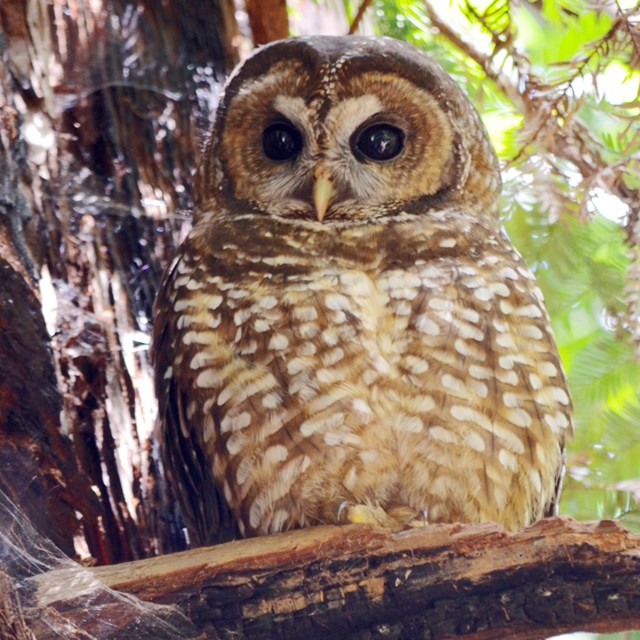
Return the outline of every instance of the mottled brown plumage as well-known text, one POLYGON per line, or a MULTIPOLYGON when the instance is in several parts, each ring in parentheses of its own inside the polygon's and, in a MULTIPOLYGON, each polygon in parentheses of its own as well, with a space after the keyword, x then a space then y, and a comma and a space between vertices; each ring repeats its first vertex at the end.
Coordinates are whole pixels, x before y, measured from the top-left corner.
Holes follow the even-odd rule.
POLYGON ((494 520, 513 530, 551 513, 557 500, 566 436, 571 433, 571 404, 542 297, 532 275, 498 226, 498 200, 501 188, 497 160, 476 111, 440 67, 412 47, 389 39, 312 37, 275 43, 258 51, 230 78, 197 176, 195 225, 167 274, 156 307, 154 350, 164 459, 194 544, 260 534, 319 523, 370 522, 397 527, 425 516, 433 522, 494 520))

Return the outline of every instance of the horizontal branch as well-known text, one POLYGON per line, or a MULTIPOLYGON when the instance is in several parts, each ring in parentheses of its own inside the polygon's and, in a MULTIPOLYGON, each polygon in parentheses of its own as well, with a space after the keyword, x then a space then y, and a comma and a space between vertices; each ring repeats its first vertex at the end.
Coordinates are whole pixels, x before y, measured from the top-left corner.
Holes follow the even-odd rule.
MULTIPOLYGON (((149 602, 178 606, 188 619, 192 633, 208 638, 374 638, 379 637, 444 638, 461 637, 477 640, 506 637, 532 639, 573 630, 613 631, 640 627, 640 535, 631 534, 612 521, 579 523, 567 518, 551 518, 518 533, 510 533, 494 525, 430 525, 424 528, 398 532, 364 526, 318 527, 91 570, 102 584, 149 602)), ((41 598, 52 591, 46 585, 61 585, 54 572, 39 579, 41 598)), ((71 612, 73 595, 65 588, 64 611, 71 612)))

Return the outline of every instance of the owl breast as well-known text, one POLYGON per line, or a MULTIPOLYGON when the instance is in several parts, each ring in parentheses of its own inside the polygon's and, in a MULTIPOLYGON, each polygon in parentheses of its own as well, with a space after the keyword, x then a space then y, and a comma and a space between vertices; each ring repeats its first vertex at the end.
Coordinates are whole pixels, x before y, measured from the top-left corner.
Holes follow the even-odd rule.
POLYGON ((554 499, 565 431, 570 428, 570 402, 539 289, 521 259, 501 234, 452 209, 429 216, 399 215, 390 223, 335 226, 320 232, 273 219, 247 224, 247 220, 221 217, 213 232, 209 225, 194 230, 166 285, 172 316, 159 348, 166 354, 163 381, 174 386, 173 395, 188 397, 179 429, 202 453, 206 471, 229 507, 242 535, 262 534, 315 523, 338 522, 343 504, 365 505, 381 513, 381 524, 401 524, 413 514, 425 513, 430 521, 496 521, 513 530, 542 517, 554 499))

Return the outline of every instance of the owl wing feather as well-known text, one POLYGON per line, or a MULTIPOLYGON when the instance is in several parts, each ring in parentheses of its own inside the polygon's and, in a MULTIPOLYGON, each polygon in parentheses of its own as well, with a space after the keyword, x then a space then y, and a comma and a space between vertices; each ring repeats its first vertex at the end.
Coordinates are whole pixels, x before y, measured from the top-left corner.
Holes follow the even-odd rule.
POLYGON ((197 546, 220 543, 240 537, 230 510, 213 478, 211 465, 201 445, 201 428, 187 417, 187 407, 190 389, 185 387, 184 380, 178 380, 174 370, 176 339, 175 325, 171 319, 176 297, 170 294, 177 275, 176 270, 180 260, 179 256, 167 273, 156 302, 152 353, 156 374, 156 393, 159 403, 162 456, 172 492, 179 504, 182 517, 191 537, 190 544, 197 546))

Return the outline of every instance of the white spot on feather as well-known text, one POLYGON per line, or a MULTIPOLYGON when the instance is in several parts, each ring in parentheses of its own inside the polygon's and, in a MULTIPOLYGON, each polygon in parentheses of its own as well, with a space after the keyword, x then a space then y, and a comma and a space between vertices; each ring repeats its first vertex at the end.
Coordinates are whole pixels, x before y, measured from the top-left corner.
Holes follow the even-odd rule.
POLYGON ((294 307, 292 311, 293 318, 297 320, 307 322, 316 320, 318 316, 316 308, 311 306, 304 306, 300 307, 294 307))
POLYGON ((497 370, 495 373, 496 377, 499 381, 513 386, 518 386, 519 380, 516 372, 512 370, 507 371, 501 370, 497 370))
POLYGON ((511 409, 507 409, 503 414, 507 420, 516 426, 523 428, 525 428, 531 425, 532 419, 528 412, 521 408, 513 408, 511 409))
POLYGON ((241 326, 251 317, 252 313, 250 309, 245 308, 239 310, 235 312, 234 317, 234 325, 241 326))
POLYGON ((266 463, 270 464, 274 464, 278 462, 282 462, 287 459, 289 454, 287 448, 282 445, 274 445, 266 449, 263 456, 266 463))
POLYGON ((264 296, 258 300, 259 307, 265 310, 269 310, 277 306, 278 302, 277 298, 273 296, 264 296))
POLYGON ((467 390, 462 380, 449 374, 444 374, 441 378, 441 384, 447 389, 460 395, 466 395, 467 390))
POLYGON ((213 418, 210 414, 206 414, 204 418, 203 425, 203 441, 206 445, 215 435, 215 424, 213 418))
POLYGON ((428 362, 421 358, 414 356, 408 355, 405 360, 407 367, 412 374, 419 375, 425 372, 430 368, 428 362))
POLYGON ((542 312, 537 305, 532 304, 517 308, 515 311, 515 315, 519 317, 538 318, 542 317, 542 312))
POLYGON ((251 415, 247 412, 243 412, 233 416, 229 414, 225 415, 221 422, 221 432, 224 433, 231 431, 235 431, 243 429, 249 426, 251 422, 251 415))
POLYGON ((428 432, 431 437, 436 440, 447 443, 454 443, 458 441, 458 436, 453 432, 439 425, 428 428, 428 432))
POLYGON ((504 392, 503 395, 503 403, 505 407, 511 408, 515 408, 519 406, 519 402, 518 398, 514 393, 510 392, 504 392))
POLYGON ((409 416, 404 414, 399 416, 398 421, 397 419, 396 427, 399 431, 403 431, 411 433, 420 433, 424 426, 422 421, 419 417, 415 416, 409 416))
POLYGON ((479 300, 484 301, 488 301, 493 299, 493 293, 490 288, 484 287, 480 287, 474 290, 474 296, 479 300))
POLYGON ((301 435, 306 438, 316 433, 326 433, 331 430, 340 427, 344 422, 344 414, 340 413, 336 413, 329 416, 321 416, 309 419, 300 424, 299 430, 301 435))
POLYGON ((282 334, 273 334, 268 344, 268 349, 273 350, 282 350, 286 349, 289 345, 289 341, 287 337, 282 334))
POLYGON ((415 320, 415 325, 418 330, 423 333, 427 335, 435 336, 439 335, 440 331, 440 327, 435 321, 421 313, 415 320))
POLYGON ((238 454, 246 444, 247 438, 242 431, 236 431, 231 435, 227 441, 226 448, 230 455, 234 456, 238 454))
POLYGON ((337 347, 321 355, 322 363, 325 367, 333 365, 342 360, 344 356, 344 352, 342 348, 337 347))
POLYGON ((328 309, 336 311, 339 310, 350 310, 350 305, 349 301, 347 297, 341 294, 335 293, 330 293, 325 296, 325 304, 328 309))
POLYGON ((537 326, 533 325, 522 325, 519 329, 520 334, 524 337, 536 340, 541 340, 543 337, 543 333, 537 326))
POLYGON ((210 354, 205 351, 198 351, 193 357, 190 363, 190 368, 195 370, 199 369, 210 364, 213 358, 211 354, 210 354))
POLYGON ((540 378, 537 374, 533 373, 529 374, 529 379, 531 386, 534 390, 538 390, 542 388, 542 382, 540 378))
POLYGON ((493 371, 487 367, 476 365, 470 365, 468 371, 470 376, 476 379, 481 380, 487 380, 493 378, 493 371))
POLYGON ((482 428, 490 432, 494 430, 494 426, 491 420, 483 413, 473 408, 461 405, 452 405, 449 410, 453 418, 462 422, 469 422, 482 428))
POLYGON ((518 471, 518 466, 517 461, 514 455, 509 451, 505 449, 500 449, 498 456, 498 458, 502 465, 514 472, 518 471))
POLYGON ((276 409, 282 402, 279 392, 272 392, 267 394, 263 397, 261 402, 264 409, 276 409))
POLYGON ((535 402, 548 406, 552 406, 557 403, 567 406, 569 403, 569 397, 565 391, 559 387, 553 386, 548 386, 535 393, 535 402))
POLYGON ((491 283, 490 288, 494 293, 502 297, 507 297, 511 294, 508 288, 502 281, 497 283, 491 283))
POLYGON ((553 377, 557 375, 558 371, 555 365, 550 362, 546 361, 539 364, 540 372, 549 377, 553 377))
POLYGON ((466 444, 474 450, 478 452, 481 452, 485 450, 485 441, 476 431, 470 431, 465 434, 463 441, 466 444))
POLYGON ((513 280, 517 280, 518 276, 514 269, 510 267, 504 267, 497 273, 500 277, 509 279, 513 280))

